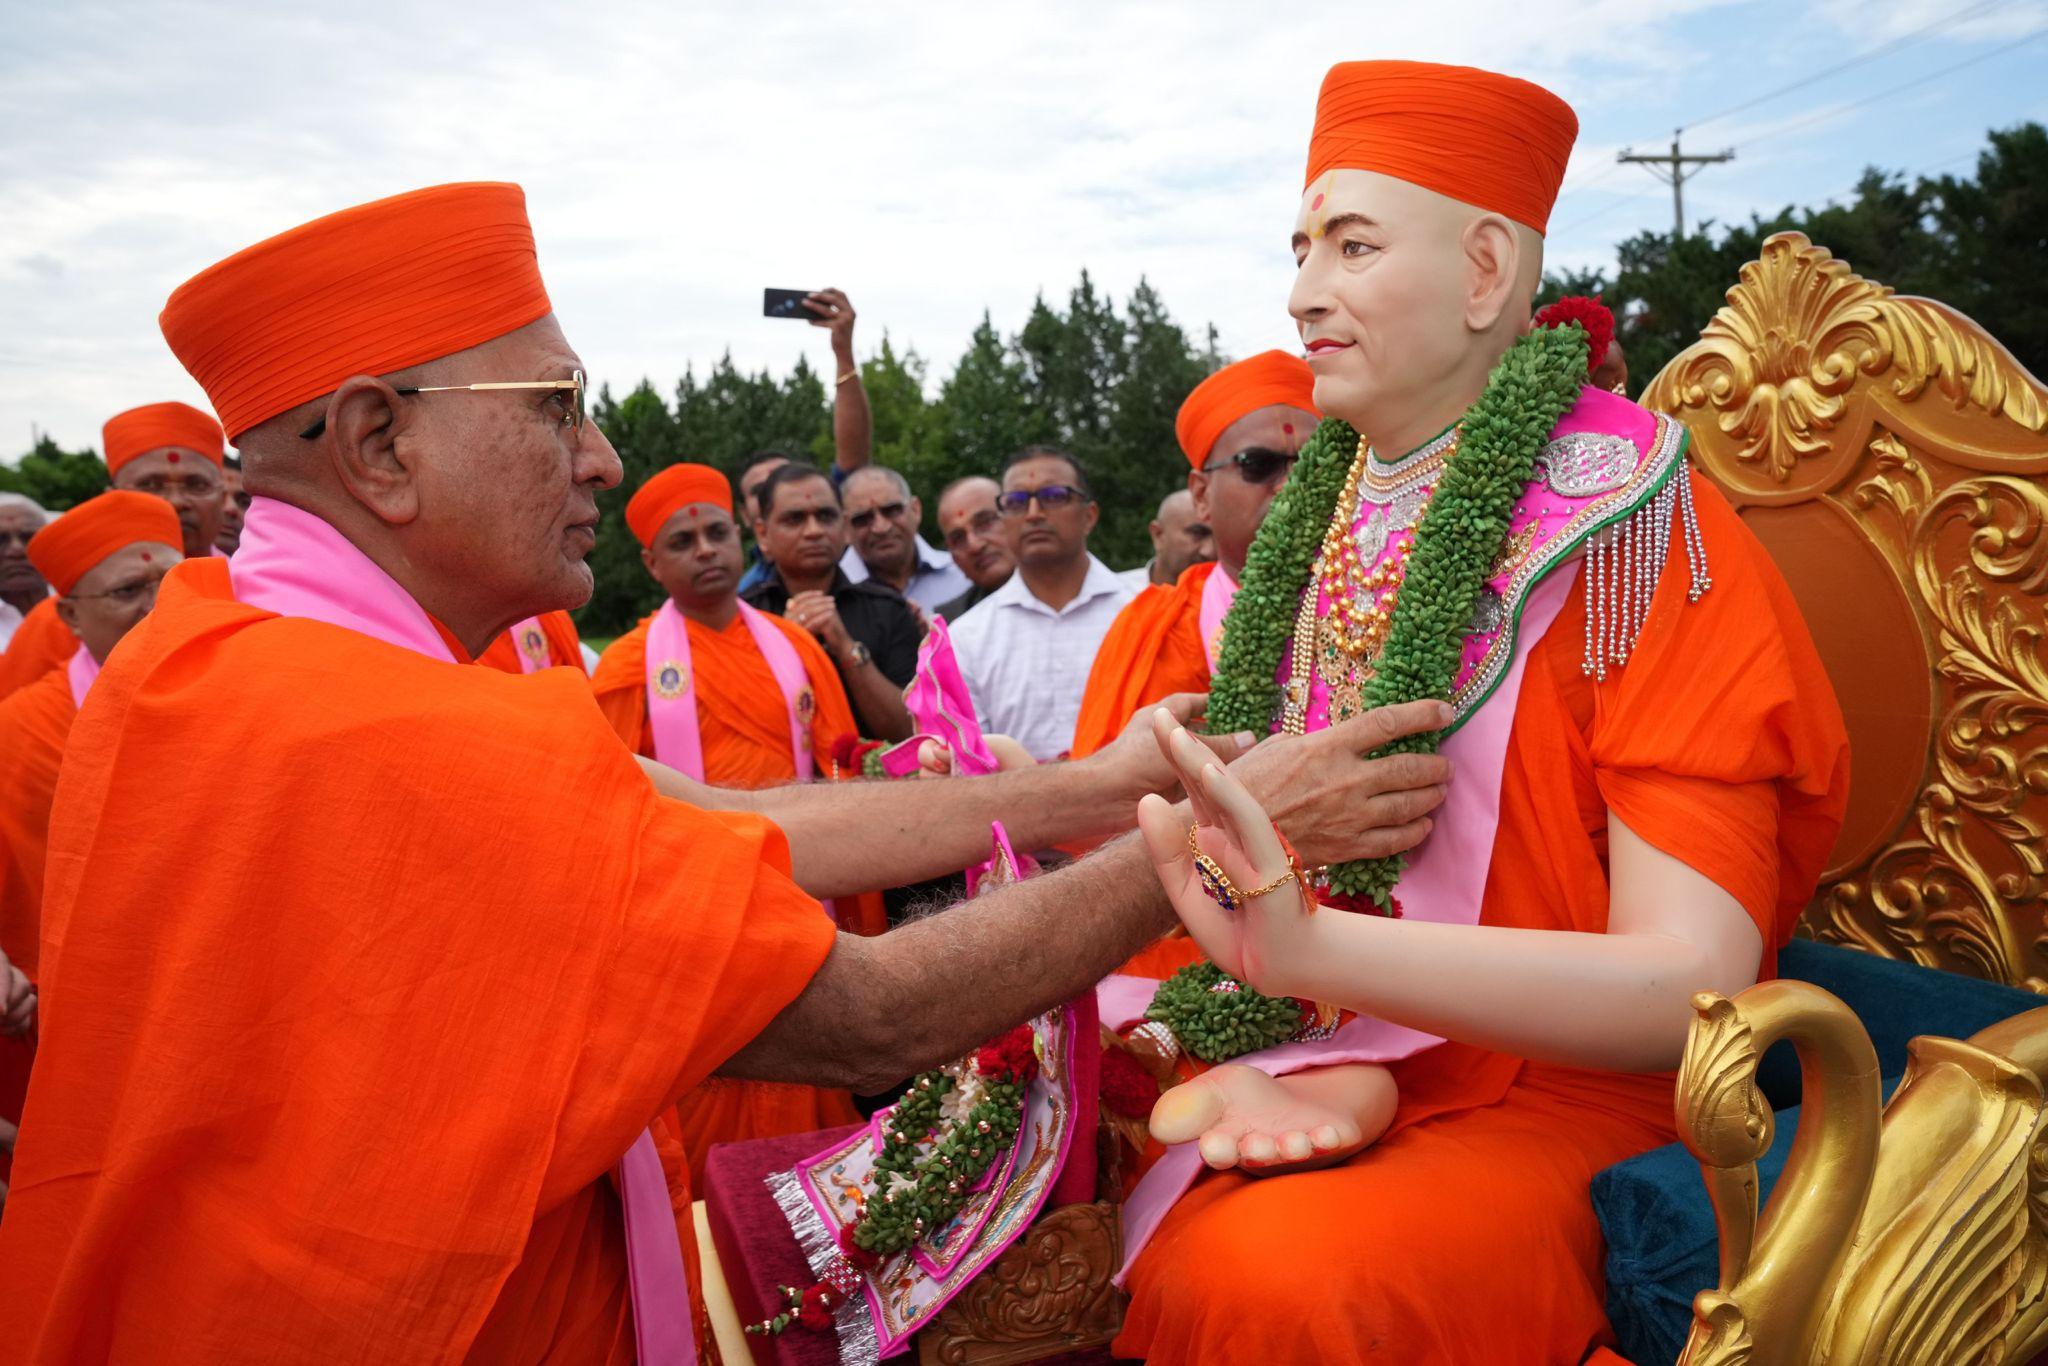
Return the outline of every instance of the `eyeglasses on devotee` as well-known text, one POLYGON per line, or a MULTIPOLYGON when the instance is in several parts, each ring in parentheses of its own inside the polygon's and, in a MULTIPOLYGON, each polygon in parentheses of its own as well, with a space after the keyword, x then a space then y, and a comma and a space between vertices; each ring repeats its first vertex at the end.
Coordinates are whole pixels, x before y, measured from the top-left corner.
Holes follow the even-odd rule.
MULTIPOLYGON (((407 397, 431 393, 497 391, 532 391, 547 390, 568 396, 563 402, 562 425, 579 432, 585 421, 584 395, 586 386, 584 371, 573 370, 571 379, 518 382, 492 382, 444 386, 416 386, 394 388, 396 394, 407 397)), ((316 439, 325 429, 324 415, 298 434, 303 439, 316 439)))
POLYGON ((908 510, 908 503, 901 501, 894 501, 850 515, 846 520, 854 530, 865 530, 877 515, 891 522, 900 520, 908 510))
POLYGON ((120 608, 131 608, 154 600, 166 570, 153 574, 146 574, 123 582, 103 592, 87 594, 71 593, 63 595, 66 601, 107 600, 120 608))
POLYGON ((1244 482, 1255 485, 1269 484, 1292 468, 1298 457, 1292 453, 1261 447, 1252 447, 1202 466, 1203 472, 1214 473, 1231 467, 1244 482))
POLYGON ((1012 490, 1000 494, 996 500, 999 511, 1004 516, 1017 517, 1025 515, 1034 499, 1044 511, 1051 512, 1091 500, 1086 489, 1062 484, 1051 484, 1032 490, 1012 490))

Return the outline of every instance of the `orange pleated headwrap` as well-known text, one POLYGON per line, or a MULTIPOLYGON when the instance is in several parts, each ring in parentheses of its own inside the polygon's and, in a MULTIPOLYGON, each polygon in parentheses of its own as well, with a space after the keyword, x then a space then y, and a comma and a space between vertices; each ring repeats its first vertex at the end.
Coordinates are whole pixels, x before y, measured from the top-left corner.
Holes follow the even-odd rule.
POLYGON ((730 484, 724 475, 714 468, 701 464, 683 463, 670 466, 650 477, 630 499, 625 514, 628 527, 643 547, 650 547, 668 520, 683 507, 698 503, 711 504, 731 514, 733 506, 730 484))
POLYGON ((140 455, 168 446, 194 451, 218 466, 223 463, 225 445, 221 425, 213 416, 182 402, 163 402, 130 409, 109 420, 103 427, 104 458, 110 475, 140 455))
POLYGON ((114 552, 139 541, 160 544, 177 551, 184 543, 179 519, 168 501, 155 496, 129 490, 114 490, 99 495, 60 515, 31 538, 27 550, 30 560, 60 596, 69 594, 79 580, 114 552))
POLYGON ((248 248, 194 276, 173 293, 160 316, 161 331, 181 363, 202 384, 232 439, 270 418, 331 392, 353 374, 384 375, 482 344, 533 322, 550 311, 520 186, 500 183, 464 183, 427 188, 333 213, 248 248))
POLYGON ((1199 470, 1209 459, 1216 440, 1231 424, 1259 408, 1284 405, 1316 413, 1313 397, 1314 375, 1304 359, 1280 350, 1270 350, 1232 364, 1213 373, 1196 386, 1178 410, 1175 427, 1177 439, 1189 463, 1199 470))
POLYGON ((1329 71, 1321 87, 1304 186, 1333 169, 1359 169, 1383 173, 1504 216, 1543 233, 1579 127, 1575 113, 1563 100, 1534 83, 1473 68, 1403 61, 1369 61, 1338 64, 1329 71))

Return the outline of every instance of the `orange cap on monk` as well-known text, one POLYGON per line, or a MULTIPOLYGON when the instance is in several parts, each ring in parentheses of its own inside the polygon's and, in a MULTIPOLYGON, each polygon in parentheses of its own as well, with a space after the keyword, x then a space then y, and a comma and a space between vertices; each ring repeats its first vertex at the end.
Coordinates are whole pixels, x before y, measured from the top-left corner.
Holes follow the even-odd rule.
POLYGON ((625 512, 628 527, 643 547, 650 547, 667 521, 685 506, 700 503, 712 504, 730 514, 733 507, 731 488, 725 476, 716 469, 702 464, 683 463, 667 467, 650 477, 630 499, 625 512))
POLYGON ((1270 406, 1288 406, 1316 413, 1313 397, 1314 377, 1308 363, 1299 356, 1273 349, 1231 364, 1213 373, 1196 386, 1178 410, 1175 427, 1177 439, 1190 465, 1199 470, 1208 461, 1217 438, 1232 424, 1257 409, 1270 406))
POLYGON ((166 447, 175 447, 195 452, 218 466, 223 463, 225 445, 221 424, 211 415, 181 402, 163 402, 130 409, 115 416, 103 425, 103 446, 105 461, 110 475, 140 455, 166 447))
POLYGON ((1577 116, 1563 100, 1534 83, 1473 68, 1404 61, 1364 61, 1338 64, 1327 73, 1319 96, 1304 188, 1332 169, 1360 169, 1385 174, 1506 217, 1541 233, 1545 230, 1578 129, 1577 116))
POLYGON ((169 502, 156 496, 128 490, 114 490, 96 496, 57 517, 31 538, 27 548, 29 559, 60 596, 69 594, 79 580, 114 552, 137 542, 159 543, 176 551, 183 545, 183 533, 176 513, 169 502))
POLYGON ((532 323, 550 311, 520 186, 503 183, 461 183, 428 188, 336 212, 256 244, 192 277, 172 294, 158 321, 172 352, 205 389, 232 440, 269 418, 331 392, 353 374, 383 375, 468 349, 532 323))

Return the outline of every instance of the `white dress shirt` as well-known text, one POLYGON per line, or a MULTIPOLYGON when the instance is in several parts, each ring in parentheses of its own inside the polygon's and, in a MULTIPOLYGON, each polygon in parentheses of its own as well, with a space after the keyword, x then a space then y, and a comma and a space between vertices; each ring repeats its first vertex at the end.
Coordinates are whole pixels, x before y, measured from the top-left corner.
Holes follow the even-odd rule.
POLYGON ((4 651, 24 619, 25 614, 4 600, 0 600, 0 651, 4 651))
POLYGON ((1150 559, 1142 565, 1130 570, 1120 572, 1118 576, 1129 586, 1134 594, 1141 592, 1152 583, 1152 571, 1156 561, 1150 559))
MULTIPOLYGON (((928 612, 966 593, 973 584, 958 567, 949 553, 931 546, 920 537, 913 537, 917 550, 917 563, 902 595, 928 612)), ((850 545, 839 565, 851 582, 860 583, 871 577, 869 569, 850 545)))
POLYGON ((951 641, 984 730, 1013 737, 1037 760, 1053 759, 1070 749, 1087 679, 1098 648, 1120 609, 1136 594, 1118 574, 1091 555, 1087 575, 1077 596, 1057 612, 1031 594, 1021 570, 951 627, 951 641))

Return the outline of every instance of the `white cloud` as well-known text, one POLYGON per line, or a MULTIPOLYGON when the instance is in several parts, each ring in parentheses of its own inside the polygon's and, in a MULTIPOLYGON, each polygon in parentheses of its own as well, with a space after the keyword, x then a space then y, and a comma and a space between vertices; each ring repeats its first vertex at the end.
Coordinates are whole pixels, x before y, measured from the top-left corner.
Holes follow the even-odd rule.
MULTIPOLYGON (((623 387, 646 375, 665 388, 687 363, 703 368, 728 349, 743 366, 781 368, 824 347, 820 333, 758 316, 760 287, 838 284, 853 293, 868 348, 884 330, 946 368, 986 307, 1005 330, 1019 326, 1034 294, 1062 295, 1085 266, 1118 298, 1148 274, 1184 324, 1215 322, 1232 353, 1287 343, 1285 240, 1319 79, 1335 57, 1399 56, 1474 62, 1541 80, 1574 102, 1588 128, 1571 179, 1594 179, 1699 54, 1678 35, 1725 0, 1644 6, 1634 0, 1452 0, 1273 11, 1226 4, 977 6, 794 3, 776 6, 375 3, 313 14, 249 0, 238 4, 74 4, 40 8, 0 58, 0 317, 0 453, 25 446, 32 421, 71 444, 94 442, 103 417, 133 403, 198 394, 162 347, 154 315, 177 282, 226 253, 324 211, 438 180, 503 177, 524 183, 556 307, 593 373, 623 387)), ((1641 188, 1609 176, 1600 191, 1641 188)))

